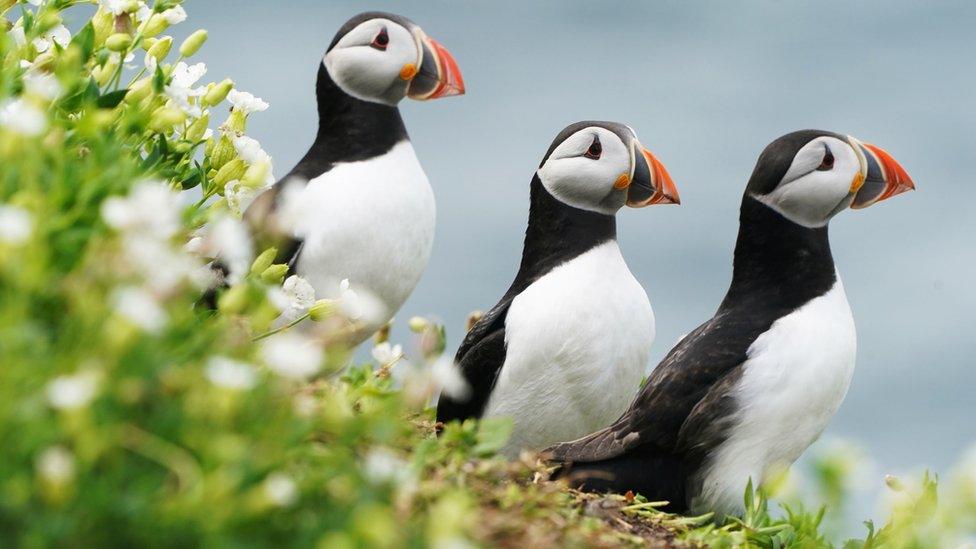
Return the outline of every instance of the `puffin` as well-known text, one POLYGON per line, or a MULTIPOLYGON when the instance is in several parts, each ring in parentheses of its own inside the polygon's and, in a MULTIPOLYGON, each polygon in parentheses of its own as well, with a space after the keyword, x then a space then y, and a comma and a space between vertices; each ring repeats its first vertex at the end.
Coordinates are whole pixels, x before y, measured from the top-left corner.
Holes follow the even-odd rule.
POLYGON ((743 494, 750 480, 759 485, 773 472, 789 466, 820 435, 844 399, 854 370, 856 345, 855 323, 832 257, 828 237, 829 220, 846 209, 862 209, 915 187, 904 168, 883 149, 851 137, 825 131, 805 130, 784 135, 769 144, 761 154, 742 197, 739 230, 734 252, 732 281, 714 316, 681 339, 657 366, 627 410, 610 426, 578 439, 551 446, 542 453, 558 467, 554 476, 567 478, 570 484, 591 491, 640 493, 653 500, 668 500, 670 511, 716 512, 716 517, 744 513, 743 494))
POLYGON ((339 29, 319 65, 316 89, 319 122, 316 137, 306 154, 288 174, 255 199, 244 213, 245 222, 262 248, 277 246, 277 263, 287 263, 290 272, 307 280, 318 298, 336 298, 354 291, 373 313, 360 319, 344 341, 354 347, 385 325, 413 291, 429 261, 435 231, 435 203, 433 191, 412 146, 397 105, 402 99, 426 100, 461 95, 466 89, 455 57, 411 20, 391 13, 369 12, 354 16, 339 29))
POLYGON ((636 208, 657 204, 679 204, 679 194, 665 166, 640 144, 632 128, 615 122, 583 121, 568 126, 556 136, 531 180, 529 215, 520 265, 515 278, 498 303, 469 330, 454 358, 469 389, 464 395, 440 395, 436 416, 439 423, 478 418, 508 417, 514 422, 512 435, 499 454, 511 457, 602 428, 619 417, 640 385, 655 332, 655 318, 646 292, 628 268, 617 241, 615 214, 625 205, 636 208))

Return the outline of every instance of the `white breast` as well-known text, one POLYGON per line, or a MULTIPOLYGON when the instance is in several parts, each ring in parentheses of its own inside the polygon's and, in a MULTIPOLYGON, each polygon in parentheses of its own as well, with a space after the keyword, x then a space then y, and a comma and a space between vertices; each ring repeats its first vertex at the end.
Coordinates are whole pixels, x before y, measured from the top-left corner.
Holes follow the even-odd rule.
POLYGON ((844 399, 854 370, 856 347, 856 334, 852 314, 839 276, 832 290, 777 321, 750 346, 736 395, 737 409, 735 423, 726 442, 712 453, 706 466, 702 491, 695 504, 720 512, 733 513, 742 511, 744 490, 749 479, 757 486, 774 468, 790 466, 821 433, 844 399))
POLYGON ((513 457, 522 449, 540 449, 557 442, 571 440, 607 426, 623 413, 638 390, 655 334, 654 317, 647 295, 626 266, 616 242, 611 240, 556 268, 531 285, 514 299, 506 319, 506 359, 486 408, 486 417, 510 416, 515 422, 513 436, 502 453, 513 457))
POLYGON ((338 298, 340 280, 349 279, 352 289, 373 294, 384 305, 385 314, 369 323, 358 339, 362 340, 391 318, 414 289, 427 265, 433 242, 435 219, 435 204, 432 190, 410 143, 404 140, 384 155, 364 161, 340 164, 309 182, 302 195, 304 218, 298 225, 296 233, 305 239, 297 270, 315 289, 317 298, 338 298))

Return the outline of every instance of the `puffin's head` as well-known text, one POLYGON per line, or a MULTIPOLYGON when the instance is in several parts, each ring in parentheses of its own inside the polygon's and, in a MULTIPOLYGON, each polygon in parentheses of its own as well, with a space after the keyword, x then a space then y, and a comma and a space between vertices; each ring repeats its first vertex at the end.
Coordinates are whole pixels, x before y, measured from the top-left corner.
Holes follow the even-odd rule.
POLYGON ((537 172, 539 179, 549 193, 562 202, 577 208, 612 215, 625 204, 632 207, 640 207, 656 204, 680 204, 678 192, 664 165, 649 151, 642 146, 631 127, 612 122, 584 121, 567 126, 554 140, 537 172))
POLYGON ((425 34, 423 30, 409 19, 389 13, 367 12, 355 16, 339 29, 322 62, 333 80, 345 93, 362 100, 394 106, 405 97, 421 100, 464 94, 465 89, 463 79, 455 59, 443 46, 425 34))
POLYGON ((885 151, 879 147, 859 141, 855 138, 818 130, 803 130, 784 135, 767 146, 760 156, 747 188, 746 193, 795 223, 812 228, 825 226, 833 216, 848 207, 855 209, 864 208, 895 195, 916 188, 906 171, 885 151))

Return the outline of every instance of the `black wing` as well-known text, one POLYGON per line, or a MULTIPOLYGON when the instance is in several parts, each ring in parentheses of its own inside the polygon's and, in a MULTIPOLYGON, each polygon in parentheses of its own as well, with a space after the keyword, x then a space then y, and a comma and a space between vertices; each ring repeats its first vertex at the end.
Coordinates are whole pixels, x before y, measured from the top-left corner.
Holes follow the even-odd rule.
POLYGON ((574 441, 558 444, 545 451, 554 460, 575 462, 594 462, 614 458, 636 448, 648 446, 656 451, 669 454, 679 450, 679 434, 694 409, 696 418, 708 418, 715 409, 705 399, 717 384, 735 374, 746 358, 747 350, 762 324, 756 318, 728 311, 720 313, 682 339, 655 369, 645 385, 629 408, 614 424, 603 430, 574 441))
POLYGON ((437 409, 437 421, 444 422, 481 417, 506 357, 505 338, 505 319, 513 298, 507 296, 491 310, 468 332, 456 354, 455 361, 468 385, 469 389, 466 399, 455 399, 443 394, 439 398, 437 409))

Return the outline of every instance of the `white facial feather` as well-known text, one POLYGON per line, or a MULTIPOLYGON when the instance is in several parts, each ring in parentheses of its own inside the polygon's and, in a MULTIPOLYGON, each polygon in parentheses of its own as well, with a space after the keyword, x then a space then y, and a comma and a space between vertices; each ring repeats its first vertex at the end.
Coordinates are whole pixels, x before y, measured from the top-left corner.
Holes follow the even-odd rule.
POLYGON ((398 23, 382 18, 377 18, 362 23, 342 37, 339 41, 326 55, 323 62, 330 76, 344 92, 361 100, 392 105, 397 104, 405 95, 408 83, 400 78, 400 72, 407 63, 419 64, 419 53, 417 44, 410 31, 398 23), (370 45, 384 27, 389 39, 385 50, 375 48, 370 45))
POLYGON ((602 127, 593 126, 577 131, 558 145, 537 173, 542 183, 551 194, 562 202, 581 209, 613 215, 625 202, 625 192, 619 191, 615 201, 611 195, 615 193, 614 184, 621 175, 630 175, 632 150, 629 144, 625 144, 616 134, 602 127), (599 137, 603 152, 597 160, 584 155, 593 142, 595 137, 599 137))
POLYGON ((765 195, 754 197, 797 224, 811 228, 825 226, 834 215, 848 206, 852 197, 850 190, 852 182, 860 170, 860 163, 854 150, 849 143, 833 137, 825 136, 813 140, 798 151, 790 167, 780 183, 773 191, 765 195), (829 149, 834 158, 833 167, 822 171, 818 169, 829 149))

